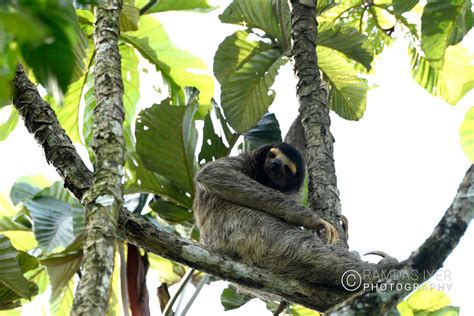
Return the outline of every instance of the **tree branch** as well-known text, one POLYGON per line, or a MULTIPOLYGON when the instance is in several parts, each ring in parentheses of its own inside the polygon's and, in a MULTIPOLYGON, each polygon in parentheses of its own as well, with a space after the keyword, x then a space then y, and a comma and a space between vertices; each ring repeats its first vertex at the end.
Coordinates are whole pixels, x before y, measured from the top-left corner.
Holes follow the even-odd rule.
POLYGON ((94 109, 91 147, 94 153, 94 177, 92 185, 81 198, 86 210, 86 225, 85 229, 83 274, 76 292, 71 315, 105 315, 108 307, 111 277, 113 272, 114 264, 115 243, 117 227, 118 215, 123 203, 123 194, 122 185, 125 144, 123 133, 124 110, 123 105, 123 84, 121 76, 121 58, 118 47, 119 27, 119 18, 123 0, 106 0, 95 9, 96 20, 94 32, 94 41, 96 52, 96 59, 94 89, 96 104, 94 109))
MULTIPOLYGON (((339 220, 341 213, 341 208, 333 155, 333 147, 334 139, 330 131, 330 121, 327 90, 322 86, 316 52, 317 23, 315 16, 316 0, 292 0, 292 13, 291 18, 293 47, 292 48, 292 55, 294 59, 294 72, 298 79, 297 88, 297 97, 300 105, 299 110, 307 147, 307 164, 309 179, 309 207, 314 210, 324 219, 332 223, 338 231, 343 240, 347 240, 344 230, 339 220)), ((340 245, 347 248, 347 244, 341 240, 340 245)))

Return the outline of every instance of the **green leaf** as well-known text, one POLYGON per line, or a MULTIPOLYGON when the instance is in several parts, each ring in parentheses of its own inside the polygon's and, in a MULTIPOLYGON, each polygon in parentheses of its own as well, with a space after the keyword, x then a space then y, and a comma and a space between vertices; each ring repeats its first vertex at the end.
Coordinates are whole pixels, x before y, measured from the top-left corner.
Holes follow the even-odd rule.
POLYGON ((451 301, 447 295, 443 292, 435 289, 428 286, 423 286, 409 296, 406 301, 412 310, 416 312, 419 311, 436 311, 440 309, 449 305, 451 301))
MULTIPOLYGON (((56 315, 62 311, 69 313, 72 300, 71 296, 71 302, 69 296, 70 296, 69 291, 72 290, 71 283, 74 284, 73 276, 78 272, 82 262, 82 252, 80 251, 70 253, 66 251, 62 254, 55 255, 50 258, 46 258, 41 260, 42 265, 46 266, 51 284, 51 291, 52 291, 50 299, 52 313, 56 315)), ((66 315, 63 312, 62 315, 66 315)))
POLYGON ((433 312, 425 313, 417 313, 416 316, 459 316, 460 314, 460 309, 459 307, 451 306, 447 306, 433 312))
POLYGON ((157 200, 149 204, 151 209, 159 215, 163 219, 171 223, 172 224, 176 224, 180 223, 185 222, 192 219, 193 217, 192 213, 187 209, 179 206, 173 203, 161 200, 157 200))
POLYGON ((187 102, 187 106, 172 106, 168 99, 158 105, 156 104, 150 108, 141 112, 137 120, 136 128, 137 152, 141 158, 146 168, 163 176, 189 194, 193 195, 194 191, 193 177, 197 167, 194 156, 197 140, 197 132, 194 126, 193 118, 198 106, 196 98, 198 93, 195 89, 188 90, 189 98, 187 102))
MULTIPOLYGON (((9 239, 3 235, 0 234, 0 304, 5 303, 3 295, 5 295, 5 290, 11 290, 16 295, 15 299, 20 298, 31 298, 31 296, 36 295, 38 289, 35 283, 27 280, 23 275, 22 266, 21 268, 19 257, 24 255, 19 252, 14 248, 12 246, 9 239)), ((25 264, 29 264, 24 261, 22 262, 25 264)))
POLYGON ((74 297, 75 282, 71 279, 65 287, 57 296, 53 296, 53 292, 51 295, 50 302, 50 310, 52 315, 65 316, 70 314, 72 308, 74 297))
POLYGON ((304 307, 300 305, 292 304, 291 309, 291 315, 296 316, 318 316, 322 314, 308 308, 304 307))
POLYGON ((214 74, 219 82, 222 84, 228 80, 236 70, 241 68, 254 56, 269 50, 273 49, 272 45, 267 44, 262 41, 256 41, 251 38, 257 37, 253 33, 246 31, 238 31, 233 34, 225 38, 223 42, 219 46, 214 58, 214 63, 213 68, 214 74))
MULTIPOLYGON (((254 127, 274 100, 275 93, 271 88, 278 73, 280 67, 287 62, 287 58, 283 56, 280 49, 269 48, 251 55, 241 67, 231 74, 227 80, 221 85, 221 100, 223 109, 226 117, 230 125, 239 133, 243 133, 254 127)), ((237 47, 234 49, 241 49, 237 47)))
POLYGON ((69 1, 51 0, 39 3, 33 2, 29 3, 25 2, 22 3, 24 10, 28 10, 34 17, 42 21, 47 28, 50 34, 40 45, 23 42, 20 43, 20 48, 24 59, 32 69, 36 77, 39 81, 57 100, 61 100, 61 95, 66 91, 69 84, 76 78, 80 77, 84 70, 83 59, 86 55, 84 48, 84 37, 78 23, 74 8, 69 1))
MULTIPOLYGON (((17 63, 17 56, 19 53, 16 46, 11 44, 13 40, 13 35, 5 31, 4 32, 4 28, 0 23, 0 109, 6 105, 11 103, 10 99, 11 91, 11 82, 14 77, 17 63)), ((0 127, 0 134, 3 134, 2 130, 0 127)), ((4 136, 0 136, 0 138, 4 136)), ((0 19, 1 22, 1 16, 0 19)))
POLYGON ((19 120, 19 115, 16 109, 12 106, 10 108, 11 111, 9 117, 5 123, 0 124, 0 141, 2 141, 6 139, 9 135, 15 128, 19 120))
MULTIPOLYGON (((203 133, 203 141, 201 149, 198 160, 201 165, 205 163, 210 162, 227 155, 230 149, 230 148, 225 145, 221 136, 216 133, 216 128, 215 130, 213 120, 211 117, 211 112, 209 112, 205 118, 204 122, 203 133)), ((227 124, 224 120, 223 122, 216 118, 215 121, 222 125, 227 124)), ((219 110, 215 104, 215 111, 219 110)))
POLYGON ((185 270, 183 266, 167 259, 158 256, 152 253, 148 253, 149 262, 150 264, 150 268, 154 270, 158 273, 159 281, 163 283, 167 283, 168 285, 172 285, 180 281, 182 277, 185 273, 185 270))
POLYGON ((359 120, 363 115, 365 111, 368 86, 366 80, 359 77, 358 72, 348 61, 344 55, 338 52, 320 45, 317 50, 319 65, 324 74, 326 80, 330 86, 329 106, 333 110, 340 116, 348 120, 359 120))
POLYGON ((243 293, 239 293, 237 289, 234 285, 230 284, 229 285, 226 289, 224 289, 221 295, 221 303, 224 308, 225 311, 236 309, 247 303, 249 301, 254 298, 253 296, 244 294, 243 293))
MULTIPOLYGON (((68 90, 64 97, 62 106, 53 106, 57 115, 59 122, 73 142, 82 143, 79 125, 79 115, 81 111, 81 102, 84 91, 93 90, 93 75, 88 68, 86 73, 76 81, 69 85, 68 90)), ((92 54, 93 48, 88 52, 90 53, 89 58, 92 58, 92 54)), ((91 59, 87 65, 91 65, 91 59)))
POLYGON ((0 193, 0 215, 5 216, 12 216, 17 214, 18 213, 18 209, 16 208, 15 207, 12 202, 7 196, 2 193, 0 193))
POLYGON ((464 152, 470 160, 474 162, 474 106, 467 111, 464 119, 459 131, 461 144, 464 152))
POLYGON ((39 197, 37 198, 26 201, 25 205, 29 211, 34 223, 33 230, 35 236, 39 243, 41 249, 45 252, 49 253, 63 249, 69 245, 75 239, 73 228, 73 211, 70 205, 59 200, 49 197, 39 197))
POLYGON ((122 32, 133 31, 137 31, 138 29, 138 23, 140 16, 140 9, 132 5, 124 4, 123 4, 121 13, 120 14, 120 31, 122 32))
POLYGON ((409 11, 418 4, 419 0, 392 0, 393 7, 394 13, 399 15, 405 12, 407 12, 409 11))
POLYGON ((16 215, 14 216, 4 216, 0 217, 0 232, 11 231, 31 231, 31 227, 29 227, 22 223, 16 221, 17 217, 16 215))
POLYGON ((454 105, 460 101, 467 92, 474 88, 474 65, 472 62, 474 55, 468 53, 468 50, 460 45, 447 47, 446 51, 444 63, 441 69, 436 69, 414 48, 410 49, 412 69, 412 75, 416 82, 433 95, 441 97, 450 104, 454 105))
POLYGON ((207 66, 202 60, 186 51, 178 49, 173 45, 161 24, 151 16, 142 16, 140 19, 140 27, 138 31, 134 32, 128 32, 121 35, 124 40, 129 43, 139 51, 143 57, 156 66, 156 68, 171 85, 177 85, 183 89, 187 86, 192 86, 200 89, 200 95, 202 102, 207 102, 213 97, 214 91, 214 83, 212 77, 207 74, 207 66))
MULTIPOLYGON (((273 1, 265 0, 234 0, 219 17, 221 22, 241 25, 250 28, 257 28, 263 30, 268 35, 279 40, 279 44, 283 42, 281 29, 277 19, 276 10, 273 1)), ((287 15, 287 22, 284 24, 288 25, 289 17, 287 15)), ((287 32, 290 32, 290 28, 287 28, 287 32)))
POLYGON ((449 45, 453 45, 459 43, 467 32, 472 28, 473 22, 473 18, 472 5, 470 0, 428 0, 422 15, 421 36, 422 41, 421 46, 427 60, 434 69, 442 69, 446 49, 449 45))
POLYGON ((341 52, 348 58, 363 65, 367 70, 371 70, 371 63, 373 59, 373 55, 364 47, 368 40, 367 36, 360 33, 357 29, 350 27, 343 27, 339 25, 333 26, 329 23, 321 23, 319 30, 317 42, 318 46, 322 46, 341 52))
MULTIPOLYGON (((169 11, 182 11, 182 10, 186 11, 207 12, 214 10, 216 7, 211 6, 207 0, 188 0, 184 1, 168 0, 159 0, 154 6, 149 9, 146 13, 151 13, 169 11)), ((137 0, 136 5, 141 8, 150 1, 148 0, 137 0)))
POLYGON ((12 244, 15 248, 16 249, 23 251, 29 251, 35 248, 37 248, 38 244, 32 231, 20 231, 16 230, 18 231, 6 231, 5 230, 4 235, 10 239, 12 244))
POLYGON ((51 197, 60 201, 67 203, 72 213, 73 223, 73 233, 75 237, 79 236, 83 232, 85 224, 85 212, 82 206, 78 200, 65 188, 62 181, 58 181, 49 187, 46 188, 36 194, 34 198, 43 197, 51 197))
POLYGON ((0 11, 0 27, 2 27, 8 32, 14 35, 17 41, 22 43, 26 42, 34 44, 37 44, 44 40, 50 33, 47 26, 39 19, 35 16, 30 15, 26 12, 18 11, 9 11, 11 12, 0 11))
POLYGON ((22 177, 18 178, 12 187, 10 193, 10 198, 15 205, 21 202, 25 202, 27 200, 32 198, 39 192, 44 188, 52 184, 41 175, 37 176, 32 176, 22 177))
POLYGON ((37 258, 33 256, 32 256, 27 253, 23 251, 19 251, 17 258, 20 266, 23 273, 25 273, 31 270, 38 268, 39 264, 37 258))
POLYGON ((192 198, 188 196, 174 184, 164 177, 145 168, 145 167, 141 159, 137 153, 133 153, 133 156, 128 157, 126 162, 127 174, 126 172, 127 179, 125 187, 125 193, 128 194, 145 192, 158 195, 167 199, 168 200, 185 207, 191 208, 192 204, 192 198))
POLYGON ((280 126, 278 121, 273 113, 269 113, 267 112, 257 124, 254 128, 250 129, 244 136, 246 144, 246 148, 248 146, 249 150, 253 150, 261 146, 272 143, 277 142, 281 142, 282 140, 280 126))

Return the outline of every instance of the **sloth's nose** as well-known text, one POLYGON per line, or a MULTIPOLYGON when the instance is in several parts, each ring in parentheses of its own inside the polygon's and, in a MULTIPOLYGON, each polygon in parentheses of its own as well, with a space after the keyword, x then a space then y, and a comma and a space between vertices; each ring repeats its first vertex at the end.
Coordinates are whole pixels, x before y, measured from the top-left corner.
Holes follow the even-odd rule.
POLYGON ((275 171, 280 169, 281 167, 281 162, 277 160, 273 160, 271 164, 271 169, 275 171))

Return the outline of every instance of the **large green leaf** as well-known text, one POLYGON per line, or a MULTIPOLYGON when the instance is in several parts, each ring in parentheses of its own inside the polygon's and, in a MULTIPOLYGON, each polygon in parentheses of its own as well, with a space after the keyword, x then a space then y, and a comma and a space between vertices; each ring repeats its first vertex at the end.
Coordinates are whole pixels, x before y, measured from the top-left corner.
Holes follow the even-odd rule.
POLYGON ((468 110, 465 116, 464 120, 460 128, 460 138, 462 147, 465 153, 470 160, 474 162, 474 106, 468 110))
POLYGON ((414 48, 410 49, 412 69, 412 75, 417 83, 427 90, 432 95, 441 97, 450 104, 455 105, 468 92, 474 88, 474 65, 472 62, 474 55, 469 53, 467 49, 459 45, 447 47, 443 65, 441 69, 436 69, 414 48))
POLYGON ((245 151, 253 150, 261 146, 271 143, 278 142, 282 141, 280 126, 278 121, 273 113, 269 113, 267 112, 261 119, 254 128, 250 129, 247 133, 244 134, 245 143, 244 141, 245 151))
POLYGON ((51 291, 52 291, 50 299, 52 313, 58 316, 58 314, 66 315, 64 312, 68 314, 70 310, 69 292, 74 288, 70 286, 74 284, 72 277, 78 272, 82 261, 82 252, 80 251, 79 243, 77 245, 73 245, 70 249, 65 250, 63 254, 53 256, 49 258, 44 258, 41 262, 42 265, 46 266, 51 284, 51 291), (75 247, 77 251, 72 251, 75 247))
MULTIPOLYGON (((1 141, 5 140, 8 136, 15 128, 19 120, 19 115, 16 109, 12 106, 10 108, 11 111, 9 117, 5 123, 0 124, 0 141, 1 141)), ((5 110, 5 109, 6 108, 2 109, 5 110)))
POLYGON ((34 17, 42 22, 47 28, 50 35, 39 45, 26 42, 20 42, 20 47, 24 59, 33 70, 35 76, 43 86, 47 87, 49 92, 58 100, 61 94, 66 91, 69 84, 83 73, 84 69, 83 57, 86 58, 84 37, 78 23, 76 14, 71 2, 67 1, 53 0, 38 2, 29 2, 23 1, 21 9, 27 11, 34 17))
POLYGON ((158 273, 160 283, 161 282, 170 285, 174 284, 180 281, 184 274, 185 274, 185 270, 183 266, 177 263, 172 261, 156 255, 152 253, 148 253, 149 260, 150 264, 150 268, 154 270, 158 273))
POLYGON ((51 314, 57 316, 65 316, 70 315, 73 303, 74 297, 75 284, 74 280, 70 280, 64 288, 58 295, 53 297, 53 293, 50 300, 50 306, 51 314))
POLYGON ((17 216, 0 216, 0 232, 11 231, 31 231, 31 227, 29 227, 20 221, 17 221, 17 216))
POLYGON ((214 92, 214 83, 212 78, 207 73, 207 66, 203 61, 186 51, 176 48, 172 43, 161 24, 151 16, 142 16, 140 20, 140 27, 138 31, 134 32, 128 32, 121 35, 123 39, 134 47, 151 63, 155 65, 157 69, 170 84, 174 84, 182 88, 189 86, 197 87, 201 93, 201 100, 207 104, 212 97, 214 92))
POLYGON ((141 112, 138 117, 136 126, 137 152, 141 158, 146 168, 163 176, 193 196, 194 190, 193 179, 197 166, 194 156, 197 142, 197 132, 194 126, 193 118, 198 106, 196 97, 198 93, 195 89, 188 89, 188 100, 186 106, 172 106, 168 99, 141 112))
POLYGON ((344 27, 337 25, 331 27, 331 24, 327 23, 321 23, 319 29, 317 44, 319 46, 323 46, 343 53, 346 57, 355 61, 363 65, 367 70, 371 70, 371 63, 373 59, 373 55, 364 47, 368 40, 367 36, 360 33, 357 29, 350 27, 344 27))
POLYGON ((221 99, 223 110, 230 125, 239 132, 243 133, 254 127, 273 101, 275 94, 271 89, 278 71, 279 67, 287 61, 281 50, 261 41, 255 41, 251 39, 251 33, 244 31, 238 31, 225 39, 219 46, 214 61, 214 70, 216 77, 221 82, 221 99))
POLYGON ((135 6, 124 3, 122 7, 122 10, 120 16, 120 32, 134 31, 138 30, 138 26, 140 14, 140 9, 135 6))
POLYGON ((187 209, 179 206, 173 203, 161 200, 157 200, 149 204, 151 209, 159 215, 163 219, 171 223, 172 224, 176 224, 184 222, 189 220, 193 218, 192 213, 187 209))
POLYGON ((268 49, 251 56, 240 68, 235 71, 221 87, 221 101, 224 112, 231 126, 238 132, 243 133, 254 127, 273 101, 276 93, 271 89, 280 67, 287 62, 287 59, 282 53, 280 49, 268 49))
POLYGON ((20 298, 30 298, 37 293, 37 288, 36 284, 26 279, 23 275, 24 271, 26 271, 26 267, 22 267, 20 260, 21 252, 19 252, 14 248, 13 248, 9 239, 3 235, 0 234, 0 306, 10 301, 16 300, 20 298))
POLYGON ((326 80, 330 86, 330 98, 329 102, 330 108, 343 118, 350 120, 359 120, 364 114, 366 106, 366 100, 368 88, 366 80, 359 77, 356 69, 351 65, 343 54, 326 47, 320 46, 317 50, 319 65, 324 74, 326 80))
POLYGON ((394 12, 397 14, 401 14, 409 11, 418 4, 419 0, 392 0, 393 8, 394 12))
POLYGON ((239 292, 237 288, 233 285, 229 284, 227 288, 223 290, 223 291, 220 298, 221 299, 221 303, 224 308, 225 311, 236 309, 247 303, 249 301, 255 297, 253 296, 239 292))
POLYGON ((472 28, 473 22, 473 16, 471 0, 428 0, 422 15, 421 35, 422 41, 421 46, 427 60, 434 69, 442 69, 446 49, 449 45, 453 45, 459 43, 467 32, 472 28))
MULTIPOLYGON (((17 59, 18 51, 16 45, 10 45, 14 36, 4 31, 4 27, 0 24, 0 109, 6 105, 12 103, 10 102, 11 86, 11 81, 14 77, 17 64, 17 59)), ((2 18, 0 11, 0 22, 2 18)), ((0 129, 0 133, 4 133, 0 129)), ((6 136, 0 136, 1 138, 6 136)))
POLYGON ((72 213, 73 223, 73 233, 75 237, 79 236, 83 232, 85 224, 85 212, 82 206, 79 202, 64 186, 63 182, 59 181, 44 189, 36 194, 34 198, 43 197, 51 197, 60 201, 67 203, 72 213))
MULTIPOLYGON (((207 12, 215 9, 215 7, 211 6, 208 0, 187 0, 183 1, 169 0, 158 0, 154 6, 149 9, 146 13, 151 13, 169 11, 180 11, 184 10, 186 11, 207 12)), ((136 4, 139 8, 143 8, 143 6, 150 2, 149 0, 137 0, 136 4)))
POLYGON ((21 202, 25 202, 27 200, 32 198, 39 192, 43 189, 52 184, 41 175, 37 176, 31 176, 21 177, 17 179, 11 189, 10 194, 10 199, 15 205, 21 202))
POLYGON ((223 42, 219 46, 214 58, 214 63, 213 68, 214 74, 219 82, 222 84, 226 82, 232 75, 235 71, 243 67, 254 56, 273 49, 273 46, 265 43, 266 42, 253 40, 256 36, 248 31, 238 31, 233 34, 225 38, 223 42))
POLYGON ((227 123, 222 116, 220 118, 217 114, 220 110, 215 103, 214 105, 214 112, 209 112, 204 121, 203 132, 203 140, 201 150, 198 159, 200 164, 202 165, 228 155, 231 148, 233 144, 231 139, 232 135, 228 140, 225 132, 223 132, 223 135, 218 135, 217 130, 214 126, 214 121, 218 124, 221 130, 225 130, 227 123), (229 143, 229 147, 225 144, 223 140, 225 137, 228 143, 229 143), (214 120, 211 116, 214 113, 216 117, 214 120))
POLYGON ((93 89, 93 75, 88 69, 87 73, 69 86, 68 91, 64 97, 63 105, 59 107, 55 106, 54 108, 61 126, 65 129, 68 135, 73 142, 82 143, 79 125, 79 115, 81 111, 81 102, 84 91, 93 89))
POLYGON ((66 247, 74 240, 73 213, 71 205, 51 197, 38 197, 25 202, 25 204, 29 211, 34 223, 33 231, 40 246, 43 251, 49 253, 64 249, 66 247))
MULTIPOLYGON (((276 7, 273 1, 265 0, 234 0, 219 17, 223 23, 228 23, 242 25, 249 28, 257 28, 263 30, 267 35, 279 40, 279 44, 283 42, 282 38, 283 36, 277 17, 276 11, 276 7)), ((287 32, 286 36, 288 36, 290 31, 289 24, 288 24, 290 16, 287 13, 285 21, 285 25, 287 32)), ((287 3, 285 8, 288 8, 287 3)))
POLYGON ((192 204, 192 198, 164 177, 147 169, 144 165, 141 159, 136 152, 128 156, 126 165, 127 171, 126 175, 127 179, 125 187, 125 193, 127 194, 148 192, 149 193, 158 195, 167 199, 168 200, 185 207, 190 208, 192 204))

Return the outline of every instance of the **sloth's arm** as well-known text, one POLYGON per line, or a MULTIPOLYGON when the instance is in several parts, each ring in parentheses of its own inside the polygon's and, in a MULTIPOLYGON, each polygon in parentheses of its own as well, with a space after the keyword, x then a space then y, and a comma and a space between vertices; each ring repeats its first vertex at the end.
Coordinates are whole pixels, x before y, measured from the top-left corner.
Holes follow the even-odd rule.
POLYGON ((338 237, 334 227, 327 222, 321 219, 316 213, 301 205, 296 201, 291 199, 286 195, 278 191, 263 185, 249 177, 246 173, 246 169, 247 159, 240 157, 228 157, 210 163, 203 167, 196 177, 197 185, 202 186, 204 190, 221 198, 232 203, 265 212, 289 224, 296 226, 302 226, 309 229, 318 230, 325 227, 328 240, 332 241, 338 237))

